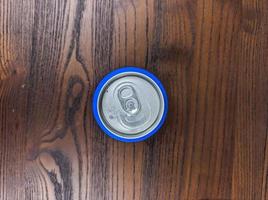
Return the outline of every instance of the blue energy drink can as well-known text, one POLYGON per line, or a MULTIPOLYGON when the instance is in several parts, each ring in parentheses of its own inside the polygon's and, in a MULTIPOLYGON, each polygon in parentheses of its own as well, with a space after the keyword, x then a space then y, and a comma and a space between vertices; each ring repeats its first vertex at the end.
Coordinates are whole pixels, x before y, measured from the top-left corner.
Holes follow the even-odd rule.
POLYGON ((158 78, 146 70, 135 67, 125 67, 116 70, 106 75, 96 88, 93 99, 93 114, 99 126, 106 134, 115 139, 124 142, 137 142, 145 140, 154 134, 160 129, 164 122, 167 114, 168 106, 168 100, 166 92, 162 84, 158 78))

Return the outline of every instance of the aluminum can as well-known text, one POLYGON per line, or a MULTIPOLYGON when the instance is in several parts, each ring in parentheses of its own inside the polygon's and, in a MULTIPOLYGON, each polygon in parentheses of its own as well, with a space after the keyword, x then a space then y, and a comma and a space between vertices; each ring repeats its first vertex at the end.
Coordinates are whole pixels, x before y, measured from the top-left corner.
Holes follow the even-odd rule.
POLYGON ((93 97, 93 114, 95 119, 100 127, 106 134, 115 139, 124 142, 137 142, 145 140, 157 132, 161 127, 166 119, 168 108, 168 100, 166 92, 160 80, 154 75, 146 70, 136 67, 131 67, 127 66, 113 71, 104 77, 97 87, 93 97))

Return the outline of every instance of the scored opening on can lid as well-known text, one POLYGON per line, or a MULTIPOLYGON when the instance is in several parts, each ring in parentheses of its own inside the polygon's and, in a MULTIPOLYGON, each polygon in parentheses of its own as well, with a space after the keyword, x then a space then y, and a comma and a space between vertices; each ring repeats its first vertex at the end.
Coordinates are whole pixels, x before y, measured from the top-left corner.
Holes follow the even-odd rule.
POLYGON ((144 140, 154 134, 162 125, 165 119, 167 112, 167 96, 164 88, 159 80, 152 74, 145 70, 134 67, 126 67, 114 71, 107 75, 100 83, 95 91, 93 103, 93 110, 94 116, 99 125, 106 134, 118 140, 126 142, 135 142, 144 140))

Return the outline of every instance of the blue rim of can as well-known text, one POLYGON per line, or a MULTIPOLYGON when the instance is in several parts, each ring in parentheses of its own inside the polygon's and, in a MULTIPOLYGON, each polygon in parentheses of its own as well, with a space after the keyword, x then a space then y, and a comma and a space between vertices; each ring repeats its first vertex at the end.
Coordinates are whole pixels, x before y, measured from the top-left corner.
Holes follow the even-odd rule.
POLYGON ((125 66, 127 67, 120 68, 113 71, 108 74, 101 80, 96 89, 94 93, 93 100, 92 108, 94 117, 97 123, 104 133, 116 140, 123 142, 138 142, 143 141, 152 136, 157 132, 158 132, 164 123, 167 116, 168 108, 168 97, 165 89, 163 85, 159 79, 154 75, 148 71, 147 70, 132 66, 125 66), (163 96, 164 102, 164 111, 161 119, 159 123, 152 131, 145 135, 137 138, 126 138, 116 135, 106 128, 101 119, 98 112, 98 100, 101 93, 102 89, 107 82, 108 81, 115 76, 122 73, 126 73, 127 72, 134 72, 139 73, 148 77, 155 82, 155 83, 160 89, 163 96))

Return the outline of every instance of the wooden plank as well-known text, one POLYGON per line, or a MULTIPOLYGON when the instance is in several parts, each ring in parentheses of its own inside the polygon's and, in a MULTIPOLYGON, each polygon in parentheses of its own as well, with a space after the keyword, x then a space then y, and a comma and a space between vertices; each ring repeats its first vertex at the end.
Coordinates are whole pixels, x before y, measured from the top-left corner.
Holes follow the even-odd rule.
POLYGON ((92 0, 38 1, 0 0, 0 7, 0 200, 11 200, 116 199, 267 199, 268 189, 268 141, 267 137, 268 123, 268 63, 268 25, 267 2, 263 0, 223 1, 204 0, 200 1, 176 0, 92 0), (135 144, 127 144, 116 141, 108 137, 99 129, 92 116, 91 103, 94 90, 101 78, 110 71, 124 65, 133 65, 145 68, 157 75, 163 82, 169 97, 169 114, 164 127, 154 136, 146 141, 135 144))

